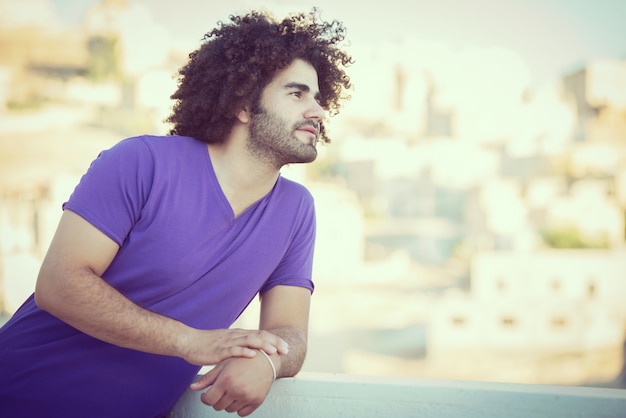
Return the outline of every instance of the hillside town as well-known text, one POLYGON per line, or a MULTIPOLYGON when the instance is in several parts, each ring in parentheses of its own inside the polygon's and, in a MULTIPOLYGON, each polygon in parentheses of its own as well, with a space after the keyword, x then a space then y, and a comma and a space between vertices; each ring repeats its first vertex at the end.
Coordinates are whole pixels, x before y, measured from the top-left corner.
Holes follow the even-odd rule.
MULTIPOLYGON (((316 288, 311 317, 310 349, 305 366, 307 371, 582 385, 601 384, 624 387, 624 343, 626 336, 626 113, 626 59, 589 61, 563 74, 556 83, 533 86, 527 65, 513 51, 501 48, 453 48, 443 43, 405 38, 396 42, 350 46, 355 62, 350 71, 355 88, 341 113, 327 121, 332 143, 322 147, 316 163, 285 168, 283 175, 304 183, 316 198, 318 230, 314 274, 316 288)), ((0 309, 6 320, 33 291, 38 269, 55 229, 63 203, 97 154, 125 137, 147 133, 164 134, 177 70, 195 45, 177 45, 143 7, 121 0, 104 0, 89 10, 78 27, 58 27, 44 9, 23 18, 0 18, 0 309)), ((253 327, 257 324, 244 313, 239 325, 253 327)))

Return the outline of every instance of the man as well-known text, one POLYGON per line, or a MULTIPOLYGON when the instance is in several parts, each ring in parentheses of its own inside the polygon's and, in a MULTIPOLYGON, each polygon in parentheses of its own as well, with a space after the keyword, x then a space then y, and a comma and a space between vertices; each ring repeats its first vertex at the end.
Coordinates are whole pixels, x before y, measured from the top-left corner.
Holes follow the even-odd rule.
POLYGON ((322 124, 326 111, 338 111, 342 92, 351 85, 343 69, 352 60, 336 46, 345 37, 342 24, 321 22, 315 11, 277 21, 258 11, 235 17, 211 31, 180 72, 169 137, 144 136, 126 139, 97 157, 65 205, 59 226, 41 267, 35 292, 0 330, 0 416, 99 416, 150 417, 166 415, 187 387, 205 391, 200 399, 214 408, 248 416, 263 402, 275 377, 293 376, 300 370, 306 349, 315 223, 312 197, 304 187, 279 176, 282 165, 314 161, 317 140, 328 141, 322 124), (236 330, 228 328, 258 293, 261 301, 260 330, 236 330), (205 376, 192 383, 203 365, 216 365, 205 376))

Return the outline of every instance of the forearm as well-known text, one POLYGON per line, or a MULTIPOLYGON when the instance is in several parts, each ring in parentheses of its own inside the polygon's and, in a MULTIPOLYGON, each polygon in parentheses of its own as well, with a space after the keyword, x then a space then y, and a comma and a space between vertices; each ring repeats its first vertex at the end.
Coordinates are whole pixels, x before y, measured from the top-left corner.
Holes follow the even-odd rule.
POLYGON ((147 310, 134 303, 89 269, 70 272, 71 278, 66 277, 61 281, 52 277, 46 277, 46 271, 41 272, 35 295, 38 306, 72 326, 89 335, 112 344, 141 351, 157 354, 185 357, 185 346, 194 330, 182 323, 147 310))
POLYGON ((189 327, 181 322, 145 309, 134 303, 107 283, 95 273, 87 269, 68 275, 40 276, 35 294, 37 304, 43 309, 81 331, 96 338, 115 345, 149 353, 179 357, 195 365, 212 365, 231 357, 254 357, 261 348, 271 355, 278 352, 286 352, 286 342, 276 335, 266 331, 256 331, 233 329, 202 330, 189 327))
POLYGON ((277 353, 269 356, 276 368, 277 378, 284 377, 290 377, 294 376, 300 371, 305 359, 307 347, 307 336, 305 332, 295 327, 286 326, 267 330, 279 336, 289 344, 289 350, 287 354, 281 354, 277 353))
POLYGON ((254 357, 260 348, 269 353, 286 352, 286 343, 277 336, 268 332, 224 329, 206 330, 192 328, 178 321, 150 311, 135 303, 106 282, 102 277, 116 255, 119 247, 116 243, 85 220, 71 211, 65 211, 42 265, 35 289, 35 301, 39 307, 87 334, 112 344, 149 353, 180 357, 195 365, 211 365, 231 357, 254 357))
POLYGON ((300 370, 304 362, 307 348, 307 334, 311 292, 307 288, 295 286, 283 286, 279 285, 272 288, 261 296, 261 309, 259 327, 278 335, 290 345, 288 353, 270 356, 277 370, 277 377, 288 377, 296 375, 300 370))

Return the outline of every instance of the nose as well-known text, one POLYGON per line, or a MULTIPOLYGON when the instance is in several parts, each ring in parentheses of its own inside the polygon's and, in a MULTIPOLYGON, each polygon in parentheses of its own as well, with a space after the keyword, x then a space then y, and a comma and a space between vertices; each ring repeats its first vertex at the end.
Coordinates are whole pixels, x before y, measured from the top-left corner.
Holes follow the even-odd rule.
POLYGON ((324 109, 316 100, 312 100, 310 105, 305 112, 304 117, 308 120, 314 120, 320 123, 325 117, 325 113, 326 113, 324 109))

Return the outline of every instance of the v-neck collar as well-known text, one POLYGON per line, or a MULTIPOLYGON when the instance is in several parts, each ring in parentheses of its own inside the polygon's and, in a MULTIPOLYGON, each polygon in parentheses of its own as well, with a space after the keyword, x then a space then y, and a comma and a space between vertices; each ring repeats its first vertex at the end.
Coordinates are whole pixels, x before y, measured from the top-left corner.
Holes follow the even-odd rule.
POLYGON ((266 201, 273 192, 280 179, 281 175, 279 174, 276 181, 270 190, 262 197, 250 205, 238 215, 236 217, 232 207, 218 180, 208 146, 205 146, 205 156, 207 165, 209 181, 217 196, 220 209, 226 220, 230 223, 245 216, 252 211, 262 203, 266 201))

